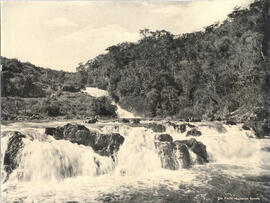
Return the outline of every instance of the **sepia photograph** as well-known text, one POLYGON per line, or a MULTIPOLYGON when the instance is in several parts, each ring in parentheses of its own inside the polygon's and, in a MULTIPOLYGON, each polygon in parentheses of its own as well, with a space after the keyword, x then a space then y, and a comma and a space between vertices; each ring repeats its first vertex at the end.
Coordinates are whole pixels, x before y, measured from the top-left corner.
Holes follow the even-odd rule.
POLYGON ((1 195, 0 202, 5 203, 270 203, 270 0, 1 0, 1 101, 0 121, 1 143, 1 195))

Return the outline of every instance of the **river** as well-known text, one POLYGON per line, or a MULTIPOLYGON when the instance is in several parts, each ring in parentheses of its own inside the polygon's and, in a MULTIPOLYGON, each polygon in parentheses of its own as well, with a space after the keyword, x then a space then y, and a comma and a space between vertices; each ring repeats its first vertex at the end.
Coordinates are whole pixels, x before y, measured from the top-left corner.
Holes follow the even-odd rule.
MULTIPOLYGON (((252 131, 242 129, 242 124, 232 125, 227 125, 221 122, 196 122, 192 123, 203 134, 195 139, 206 145, 210 162, 202 165, 195 165, 188 169, 170 170, 161 168, 160 159, 155 149, 154 138, 157 133, 145 127, 138 127, 122 123, 102 120, 95 124, 87 124, 80 120, 66 120, 68 121, 36 122, 18 122, 2 125, 1 131, 19 131, 24 134, 31 136, 34 140, 25 142, 25 146, 21 152, 21 160, 17 169, 12 172, 7 182, 2 182, 5 175, 3 168, 3 160, 9 137, 2 137, 1 148, 2 202, 107 202, 153 202, 157 203, 192 202, 270 202, 270 139, 256 139, 252 131), (67 123, 76 123, 84 125, 88 128, 104 133, 116 132, 124 136, 125 140, 117 154, 117 162, 113 161, 110 157, 101 156, 97 154, 89 147, 72 143, 65 140, 56 140, 52 137, 45 134, 45 127, 63 126, 67 123), (100 168, 95 167, 95 160, 99 160, 100 168)), ((186 140, 186 134, 177 131, 165 121, 154 121, 166 126, 166 133, 170 134, 174 140, 186 140)), ((93 88, 87 88, 86 92, 93 96, 107 96, 107 92, 93 88)), ((135 118, 133 114, 122 109, 118 105, 118 117, 135 118)), ((142 119, 141 123, 149 124, 149 120, 142 119)), ((171 121, 175 123, 183 123, 179 121, 171 121)))

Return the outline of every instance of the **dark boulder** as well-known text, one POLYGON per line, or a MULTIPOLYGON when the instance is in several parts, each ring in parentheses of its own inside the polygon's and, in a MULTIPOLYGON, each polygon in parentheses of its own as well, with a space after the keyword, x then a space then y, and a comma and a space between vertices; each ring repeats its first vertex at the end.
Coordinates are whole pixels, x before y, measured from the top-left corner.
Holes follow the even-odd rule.
POLYGON ((129 120, 125 118, 122 118, 117 121, 120 123, 129 123, 130 121, 129 120))
POLYGON ((52 128, 47 128, 45 129, 45 133, 51 135, 57 140, 62 140, 60 139, 68 140, 73 143, 81 144, 87 146, 92 146, 94 142, 94 138, 89 129, 82 125, 74 124, 74 125, 69 123, 62 127, 52 128))
POLYGON ((196 126, 189 123, 185 124, 190 128, 192 128, 196 127, 196 126))
POLYGON ((242 127, 243 130, 250 130, 250 128, 248 126, 244 125, 242 127))
POLYGON ((162 168, 164 168, 172 170, 176 170, 180 168, 189 168, 193 165, 190 155, 189 150, 196 154, 196 159, 194 163, 202 164, 208 162, 207 157, 206 146, 202 143, 197 141, 193 138, 189 140, 178 140, 173 142, 173 141, 172 137, 168 134, 161 134, 155 136, 155 147, 160 158, 162 168))
POLYGON ((196 162, 199 164, 202 164, 208 162, 208 157, 206 149, 206 145, 205 145, 201 142, 197 141, 194 139, 190 139, 191 148, 190 146, 191 151, 195 153, 197 156, 196 162))
POLYGON ((236 125, 236 122, 229 120, 227 120, 226 123, 228 125, 236 125))
POLYGON ((120 146, 124 143, 124 137, 117 133, 114 133, 110 134, 96 134, 94 135, 95 139, 94 138, 94 143, 92 146, 95 152, 103 156, 108 156, 112 155, 119 150, 120 146))
POLYGON ((186 133, 186 136, 201 136, 202 135, 201 131, 200 131, 196 129, 192 129, 186 133))
POLYGON ((92 124, 96 123, 97 121, 98 123, 98 119, 96 117, 88 119, 85 123, 92 124))
POLYGON ((172 142, 173 140, 173 138, 168 134, 160 134, 155 136, 155 140, 157 140, 161 142, 172 142))
POLYGON ((268 121, 267 119, 262 120, 264 121, 252 120, 251 120, 245 123, 245 126, 250 127, 248 128, 253 129, 257 138, 264 138, 266 136, 270 136, 270 126, 269 128, 270 124, 269 126, 268 121))
POLYGON ((60 140, 63 136, 62 135, 63 131, 58 128, 51 127, 47 127, 46 129, 45 127, 45 134, 50 135, 51 135, 59 137, 60 140))
MULTIPOLYGON (((182 168, 187 168, 191 167, 192 163, 188 149, 188 147, 184 144, 178 141, 176 141, 172 144, 174 144, 174 154, 178 164, 181 164, 182 168)), ((180 168, 180 166, 177 167, 180 168)))
POLYGON ((47 128, 45 129, 45 133, 54 137, 55 139, 60 140, 67 140, 73 143, 81 144, 83 145, 92 147, 95 152, 103 156, 110 156, 117 152, 124 141, 124 137, 117 133, 107 134, 102 134, 95 132, 90 131, 89 129, 82 125, 74 124, 66 124, 66 125, 62 127, 52 128, 47 128))
POLYGON ((23 141, 24 137, 25 138, 27 137, 19 132, 15 131, 14 131, 8 141, 8 144, 7 149, 4 156, 4 170, 5 170, 7 174, 6 181, 8 177, 12 172, 14 170, 18 167, 21 159, 21 155, 20 153, 23 148, 25 145, 23 141))
POLYGON ((181 125, 177 125, 177 130, 181 132, 182 133, 184 133, 186 130, 186 124, 179 124, 181 125))
POLYGON ((154 132, 161 133, 166 131, 166 127, 160 124, 152 123, 150 123, 146 126, 148 127, 154 131, 154 132))
POLYGON ((176 124, 169 121, 169 122, 166 123, 174 128, 174 130, 176 130, 178 132, 184 133, 186 130, 186 124, 176 124))
POLYGON ((133 119, 133 123, 135 124, 139 124, 141 120, 139 119, 133 119))
POLYGON ((174 142, 176 143, 180 143, 186 145, 192 152, 196 154, 196 162, 199 164, 207 163, 208 161, 208 157, 206 149, 206 146, 201 142, 200 142, 193 138, 192 138, 188 140, 178 140, 174 142))
POLYGON ((155 137, 155 147, 160 158, 162 168, 173 170, 176 170, 177 166, 176 162, 175 161, 173 147, 172 141, 172 137, 168 136, 166 135, 168 134, 162 134, 164 135, 159 135, 155 137), (164 136, 165 135, 167 136, 164 136))

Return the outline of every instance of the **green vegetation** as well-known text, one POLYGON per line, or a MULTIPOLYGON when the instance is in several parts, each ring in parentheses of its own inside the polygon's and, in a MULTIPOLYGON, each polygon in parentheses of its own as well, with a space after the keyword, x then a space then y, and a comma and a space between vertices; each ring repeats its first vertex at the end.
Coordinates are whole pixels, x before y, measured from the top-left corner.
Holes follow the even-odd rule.
MULTIPOLYGON (((130 43, 126 42, 107 48, 107 53, 99 56, 79 67, 80 70, 88 73, 87 85, 93 86, 108 90, 113 98, 123 107, 140 115, 162 117, 169 116, 177 118, 222 119, 235 119, 240 122, 251 118, 256 119, 257 115, 265 111, 267 92, 269 85, 266 61, 262 48, 266 40, 265 32, 266 22, 266 9, 269 5, 267 0, 257 0, 247 9, 236 8, 232 13, 228 15, 228 19, 221 23, 216 23, 207 27, 203 31, 175 36, 164 30, 153 32, 147 29, 140 31, 142 38, 136 43, 130 43)), ((258 118, 263 120, 268 115, 264 114, 263 118, 258 118)))

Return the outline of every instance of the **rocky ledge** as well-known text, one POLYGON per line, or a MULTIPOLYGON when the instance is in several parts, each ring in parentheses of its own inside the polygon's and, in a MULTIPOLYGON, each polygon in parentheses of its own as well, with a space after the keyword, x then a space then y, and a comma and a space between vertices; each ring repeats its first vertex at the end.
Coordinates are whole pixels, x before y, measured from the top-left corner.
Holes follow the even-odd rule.
POLYGON ((112 156, 117 152, 124 141, 124 137, 117 133, 103 134, 96 132, 91 131, 83 125, 73 124, 68 123, 62 127, 51 128, 47 128, 45 129, 45 133, 52 136, 57 140, 67 140, 73 143, 75 143, 83 145, 92 147, 93 150, 97 153, 102 156, 112 156))
POLYGON ((176 170, 180 168, 189 168, 194 164, 203 164, 208 162, 207 155, 206 147, 203 143, 196 140, 196 139, 192 138, 188 140, 179 140, 173 141, 173 138, 168 134, 160 134, 155 136, 155 146, 158 153, 160 157, 162 167, 168 169, 172 170, 176 170), (190 153, 194 153, 196 155, 196 159, 192 160, 190 153))

